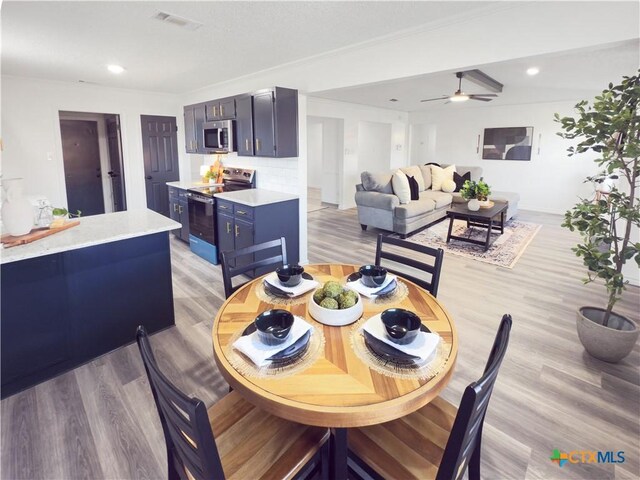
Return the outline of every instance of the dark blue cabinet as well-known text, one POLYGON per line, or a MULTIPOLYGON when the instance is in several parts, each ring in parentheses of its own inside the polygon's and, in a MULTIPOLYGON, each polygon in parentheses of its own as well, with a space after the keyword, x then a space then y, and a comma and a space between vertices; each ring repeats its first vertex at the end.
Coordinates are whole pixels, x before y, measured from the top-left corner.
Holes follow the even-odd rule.
POLYGON ((188 203, 187 192, 183 189, 169 186, 169 208, 170 218, 181 224, 181 228, 173 230, 174 235, 189 244, 189 226, 188 203))
POLYGON ((168 233, 164 232, 5 264, 1 266, 2 281, 0 285, 2 301, 0 308, 1 368, 2 398, 10 395, 71 369, 119 347, 134 342, 137 325, 143 324, 150 333, 174 325, 174 315, 168 233))
MULTIPOLYGON (((218 242, 219 252, 235 250, 271 240, 277 239, 284 236, 287 243, 288 262, 295 263, 299 262, 299 200, 295 199, 253 207, 232 201, 216 199, 217 208, 218 242)), ((276 251, 264 251, 254 255, 236 258, 236 265, 242 265, 278 254, 276 251)), ((254 277, 266 273, 268 269, 261 269, 254 272, 249 272, 249 276, 254 277)))

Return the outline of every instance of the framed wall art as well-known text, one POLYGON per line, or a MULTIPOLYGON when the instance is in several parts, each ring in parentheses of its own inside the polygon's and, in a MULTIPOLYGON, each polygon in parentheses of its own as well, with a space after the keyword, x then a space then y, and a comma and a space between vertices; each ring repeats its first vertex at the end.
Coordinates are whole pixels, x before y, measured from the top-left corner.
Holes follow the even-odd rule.
POLYGON ((499 160, 531 161, 533 127, 509 127, 507 128, 488 128, 484 129, 482 159, 499 160))

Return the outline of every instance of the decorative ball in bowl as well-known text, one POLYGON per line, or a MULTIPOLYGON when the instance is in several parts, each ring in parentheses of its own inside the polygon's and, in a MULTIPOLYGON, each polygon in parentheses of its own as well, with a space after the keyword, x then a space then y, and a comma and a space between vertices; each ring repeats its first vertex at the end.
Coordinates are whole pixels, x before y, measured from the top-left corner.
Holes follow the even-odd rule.
POLYGON ((411 343, 417 336, 421 326, 421 320, 416 314, 408 310, 397 308, 390 308, 381 313, 381 319, 385 327, 388 336, 392 342, 403 345, 411 343))
POLYGON ((288 311, 281 309, 272 309, 264 312, 257 316, 254 322, 256 327, 259 340, 266 345, 278 345, 284 342, 288 337, 294 322, 294 316, 288 311))
POLYGON ((339 282, 333 281, 329 281, 314 292, 313 296, 309 298, 308 309, 310 315, 317 321, 326 325, 335 326, 341 326, 350 324, 361 318, 363 311, 363 306, 359 294, 355 291, 348 287, 342 286, 339 282))
POLYGON ((384 282, 386 278, 387 271, 384 267, 373 265, 365 265, 359 268, 359 272, 361 275, 361 282, 366 286, 371 288, 380 287, 384 282))
POLYGON ((283 285, 287 287, 292 287, 296 286, 301 283, 302 279, 302 273, 304 272, 304 268, 299 265, 286 264, 276 270, 277 277, 283 285))

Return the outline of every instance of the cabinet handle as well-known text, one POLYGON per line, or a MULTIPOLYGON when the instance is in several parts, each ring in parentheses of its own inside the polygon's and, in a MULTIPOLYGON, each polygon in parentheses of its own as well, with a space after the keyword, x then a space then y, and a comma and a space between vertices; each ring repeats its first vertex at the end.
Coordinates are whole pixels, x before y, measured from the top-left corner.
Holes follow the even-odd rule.
POLYGON ((183 211, 183 207, 182 206, 178 206, 178 213, 180 213, 180 215, 183 211))
POLYGON ((249 139, 247 139, 249 138, 245 139, 245 147, 246 151, 249 151, 249 139))
POLYGON ((239 235, 239 229, 238 225, 235 225, 235 236, 238 237, 239 235))
POLYGON ((219 207, 218 208, 222 210, 228 210, 228 207, 223 205, 219 205, 219 207))
POLYGON ((217 107, 215 106, 213 106, 213 115, 214 117, 217 116, 217 107))
POLYGON ((256 151, 259 151, 260 149, 260 140, 257 138, 255 139, 256 151))
POLYGON ((222 105, 220 105, 220 116, 224 116, 224 106, 222 105))
POLYGON ((176 204, 174 204, 173 207, 173 211, 176 212, 177 210, 178 205, 176 204))
POLYGON ((228 234, 231 233, 230 224, 230 222, 226 222, 226 231, 228 234))
POLYGON ((246 215, 247 213, 246 211, 238 210, 235 212, 240 215, 246 215))

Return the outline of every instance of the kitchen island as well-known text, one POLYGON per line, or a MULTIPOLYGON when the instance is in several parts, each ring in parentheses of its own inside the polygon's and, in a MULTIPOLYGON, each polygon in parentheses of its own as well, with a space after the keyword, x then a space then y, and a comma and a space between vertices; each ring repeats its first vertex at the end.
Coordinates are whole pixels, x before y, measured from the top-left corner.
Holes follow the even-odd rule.
POLYGON ((150 210, 133 210, 80 218, 80 225, 29 244, 5 249, 0 253, 1 275, 1 364, 2 398, 76 367, 103 354, 134 341, 136 327, 143 323, 151 333, 175 324, 173 302, 169 240, 168 232, 179 226, 173 221, 150 210))

